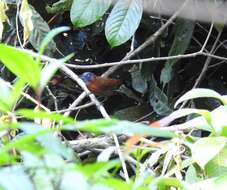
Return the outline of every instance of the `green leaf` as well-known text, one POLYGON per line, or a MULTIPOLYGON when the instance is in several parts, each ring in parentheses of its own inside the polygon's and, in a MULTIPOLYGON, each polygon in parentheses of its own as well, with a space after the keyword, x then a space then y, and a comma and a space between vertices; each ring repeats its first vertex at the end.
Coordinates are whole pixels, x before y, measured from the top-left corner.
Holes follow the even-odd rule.
POLYGON ((175 136, 175 134, 174 133, 169 131, 156 128, 153 128, 143 124, 139 123, 135 123, 127 121, 108 120, 104 120, 103 119, 99 120, 93 120, 81 122, 76 125, 80 130, 97 133, 103 133, 110 134, 112 133, 130 135, 138 135, 151 136, 162 137, 171 138, 175 136))
POLYGON ((20 109, 16 111, 16 114, 19 115, 23 116, 29 119, 37 119, 35 118, 44 119, 49 119, 51 121, 55 121, 67 123, 72 123, 70 124, 74 123, 74 120, 72 118, 63 116, 63 115, 56 113, 50 113, 42 111, 37 111, 26 109, 20 109))
POLYGON ((133 36, 137 29, 139 25, 141 18, 142 18, 143 8, 142 0, 119 0, 115 5, 108 18, 107 19, 105 27, 105 34, 108 42, 111 46, 112 47, 118 46, 126 42, 127 41, 133 36))
POLYGON ((150 104, 155 112, 160 115, 167 115, 171 113, 172 111, 173 110, 169 107, 168 98, 164 92, 158 87, 156 82, 153 76, 152 79, 150 82, 149 96, 149 100, 150 104))
POLYGON ((33 57, 26 53, 20 50, 4 44, 0 44, 0 59, 7 68, 18 77, 25 81, 27 83, 34 89, 36 89, 38 85, 40 77, 40 66, 34 61, 33 57))
MULTIPOLYGON (((187 50, 188 46, 190 43, 194 29, 195 23, 194 21, 188 20, 178 19, 176 22, 176 27, 174 41, 168 55, 171 56, 183 54, 187 50)), ((173 68, 172 68, 174 64, 179 60, 175 59, 171 59, 166 62, 165 66, 162 70, 160 78, 160 81, 165 84, 164 85, 170 81, 172 77, 172 72, 173 68)))
POLYGON ((212 190, 225 190, 227 185, 227 177, 226 173, 221 174, 223 175, 213 178, 209 178, 202 181, 200 181, 197 183, 191 185, 190 188, 190 189, 197 190, 207 190, 205 189, 212 190))
POLYGON ((223 131, 224 129, 227 125, 227 116, 226 118, 227 112, 227 107, 226 105, 224 106, 220 106, 211 112, 211 119, 212 117, 211 122, 212 126, 214 129, 216 133, 215 135, 223 135, 224 137, 224 131, 223 131))
POLYGON ((72 5, 73 0, 60 0, 50 6, 47 6, 46 8, 47 12, 51 14, 58 13, 63 13, 61 12, 69 11, 72 5))
POLYGON ((70 15, 71 21, 75 27, 83 27, 91 24, 100 19, 108 9, 110 7, 111 3, 112 0, 73 0, 72 7, 71 5, 70 15))
POLYGON ((221 175, 225 173, 227 173, 227 161, 226 163, 227 157, 227 146, 225 146, 213 159, 206 164, 205 169, 206 175, 209 177, 216 177, 221 175))
POLYGON ((212 117, 210 112, 206 110, 200 109, 186 108, 182 108, 184 109, 180 109, 175 111, 169 115, 165 117, 165 121, 166 120, 170 123, 175 120, 180 118, 183 117, 187 116, 191 114, 197 114, 203 116, 210 125, 211 123, 212 117))
POLYGON ((175 108, 181 103, 185 101, 197 98, 215 98, 221 101, 222 103, 222 96, 218 93, 213 90, 202 88, 195 88, 197 89, 193 89, 187 92, 177 100, 174 106, 175 108))
POLYGON ((142 93, 143 94, 147 91, 148 87, 147 83, 142 76, 140 67, 138 65, 134 65, 130 70, 130 72, 132 80, 132 85, 133 89, 134 89, 138 92, 142 93))
POLYGON ((190 166, 189 167, 186 172, 185 178, 186 182, 190 183, 191 184, 196 182, 200 180, 199 179, 197 176, 196 168, 192 165, 190 166))
POLYGON ((20 96, 21 90, 22 90, 24 86, 24 82, 21 80, 20 79, 16 81, 16 82, 12 88, 10 88, 10 84, 2 79, 0 77, 0 89, 3 91, 0 94, 0 111, 7 112, 7 111, 11 111, 12 108, 20 96))
POLYGON ((2 154, 4 157, 4 154, 11 150, 15 149, 17 150, 30 152, 34 154, 39 154, 43 151, 42 147, 38 144, 37 143, 35 140, 37 137, 42 135, 48 132, 46 131, 48 130, 43 130, 32 134, 26 135, 21 136, 17 137, 17 139, 13 141, 11 141, 5 145, 5 146, 0 149, 0 160, 1 164, 4 163, 4 160, 2 160, 2 154))
POLYGON ((223 174, 214 180, 214 189, 218 189, 223 190, 226 188, 227 184, 227 174, 225 173, 223 174))
POLYGON ((200 139, 193 144, 191 148, 192 154, 193 159, 197 162, 200 167, 204 169, 204 168, 208 162, 214 158, 224 147, 226 143, 226 138, 222 137, 206 137, 200 139))
POLYGON ((76 165, 75 168, 78 172, 79 171, 85 175, 86 177, 94 179, 98 179, 104 177, 102 176, 107 176, 109 172, 108 171, 115 168, 120 166, 120 161, 118 160, 110 160, 112 161, 104 162, 98 162, 90 164, 82 165, 76 165))
POLYGON ((13 100, 11 99, 12 91, 7 84, 7 82, 0 78, 0 87, 1 91, 0 96, 0 110, 4 112, 10 111, 10 110, 13 105, 13 100))
POLYGON ((1 168, 0 171, 0 187, 6 190, 34 190, 34 188, 29 175, 25 173, 24 169, 22 167, 18 166, 13 166, 15 167, 11 167, 1 168))
MULTIPOLYGON (((133 189, 131 184, 129 184, 122 180, 115 178, 102 178, 99 180, 100 184, 105 185, 109 187, 109 189, 118 190, 131 190, 133 189)), ((104 190, 106 189, 105 187, 104 190)))
POLYGON ((16 102, 20 97, 21 95, 21 91, 22 93, 24 86, 25 88, 25 84, 24 80, 18 79, 13 86, 12 94, 11 95, 10 100, 11 98, 14 103, 13 104, 17 103, 16 102))
POLYGON ((161 71, 160 80, 163 84, 164 87, 167 83, 170 83, 168 82, 172 79, 173 71, 173 64, 168 64, 166 63, 162 69, 161 71))
POLYGON ((178 180, 177 178, 169 177, 160 177, 158 178, 151 183, 153 187, 157 186, 159 190, 164 189, 162 190, 167 189, 170 187, 176 187, 178 189, 183 189, 181 190, 185 189, 184 187, 184 183, 183 185, 182 181, 178 180))

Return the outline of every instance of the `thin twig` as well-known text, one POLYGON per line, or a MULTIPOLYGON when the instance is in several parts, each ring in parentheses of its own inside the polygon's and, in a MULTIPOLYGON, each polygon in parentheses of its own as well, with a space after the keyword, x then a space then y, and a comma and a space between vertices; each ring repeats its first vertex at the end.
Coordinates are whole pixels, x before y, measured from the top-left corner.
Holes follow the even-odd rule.
MULTIPOLYGON (((207 57, 207 58, 203 67, 201 73, 197 79, 195 83, 196 84, 194 84, 192 89, 196 88, 200 83, 205 75, 206 73, 212 58, 211 57, 207 57)), ((219 32, 215 41, 213 45, 211 51, 210 49, 210 53, 211 55, 214 51, 216 47, 222 33, 222 31, 219 31, 219 32)))
MULTIPOLYGON (((82 97, 88 95, 91 100, 96 106, 98 110, 99 110, 103 117, 107 119, 111 119, 105 109, 95 96, 95 95, 90 92, 87 87, 83 80, 70 69, 66 66, 64 64, 63 66, 61 62, 58 64, 60 65, 59 69, 63 72, 69 77, 73 80, 77 82, 78 84, 84 91, 85 92, 80 95, 82 99, 82 97)), ((119 158, 121 161, 124 174, 126 182, 129 183, 129 177, 125 161, 123 155, 121 151, 119 142, 116 134, 113 134, 113 138, 118 152, 119 158)), ((59 61, 59 60, 42 55, 41 57, 39 54, 32 51, 22 49, 22 51, 26 52, 32 56, 36 58, 40 56, 41 59, 47 61, 51 63, 58 63, 59 61)))

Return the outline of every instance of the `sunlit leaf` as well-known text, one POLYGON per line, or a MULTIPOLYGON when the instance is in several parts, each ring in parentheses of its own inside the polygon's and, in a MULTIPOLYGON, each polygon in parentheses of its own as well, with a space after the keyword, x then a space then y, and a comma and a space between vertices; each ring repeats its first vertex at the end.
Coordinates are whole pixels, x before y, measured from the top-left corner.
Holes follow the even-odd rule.
POLYGON ((7 84, 7 82, 0 78, 0 87, 1 91, 0 96, 0 110, 5 112, 9 111, 13 104, 13 102, 11 98, 12 91, 7 84))
POLYGON ((33 57, 26 53, 21 51, 21 50, 15 48, 4 44, 0 44, 0 59, 7 68, 13 73, 24 81, 30 85, 35 89, 37 88, 39 82, 40 76, 40 66, 34 61, 33 57))
POLYGON ((143 8, 142 0, 123 0, 125 1, 120 0, 122 1, 117 1, 108 18, 107 19, 105 27, 105 34, 108 42, 111 46, 112 47, 118 46, 124 43, 130 39, 136 31, 139 25, 141 18, 142 18, 143 8))
POLYGON ((47 5, 46 8, 47 12, 52 14, 57 13, 61 13, 65 11, 69 11, 71 7, 73 0, 61 0, 57 1, 58 2, 52 4, 51 6, 47 5))
POLYGON ((227 146, 225 146, 212 160, 207 163, 205 167, 205 171, 207 175, 207 176, 211 177, 215 177, 223 175, 225 173, 227 173, 227 161, 226 163, 227 157, 227 146))
POLYGON ((206 164, 216 156, 224 147, 226 143, 226 138, 222 137, 204 137, 206 138, 202 138, 196 141, 191 148, 192 154, 193 159, 200 165, 200 167, 204 168, 206 164))
POLYGON ((56 121, 60 122, 61 121, 65 123, 74 123, 73 119, 68 117, 66 117, 60 114, 54 113, 49 113, 42 111, 37 111, 26 109, 20 109, 16 111, 17 115, 20 115, 25 117, 29 119, 33 119, 37 118, 44 119, 48 119, 52 121, 56 121))
POLYGON ((70 12, 70 17, 72 22, 75 27, 83 27, 91 24, 101 18, 108 9, 110 7, 111 3, 112 0, 73 0, 73 1, 70 12))
POLYGON ((174 106, 175 107, 176 107, 181 103, 185 101, 197 98, 214 98, 219 100, 222 101, 222 96, 218 93, 213 90, 202 88, 195 88, 197 89, 193 89, 187 92, 177 100, 174 106))

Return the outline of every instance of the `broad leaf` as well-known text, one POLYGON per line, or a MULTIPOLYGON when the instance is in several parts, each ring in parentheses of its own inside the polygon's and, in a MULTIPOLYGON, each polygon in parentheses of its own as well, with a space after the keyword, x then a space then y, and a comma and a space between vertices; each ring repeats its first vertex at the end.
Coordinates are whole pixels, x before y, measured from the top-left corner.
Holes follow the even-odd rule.
POLYGON ((108 9, 110 7, 111 3, 112 0, 74 0, 71 7, 70 13, 70 17, 72 22, 75 27, 83 27, 91 24, 100 19, 108 9))
POLYGON ((105 34, 108 42, 111 46, 112 47, 118 46, 124 43, 130 39, 133 36, 137 29, 139 25, 140 21, 142 17, 143 9, 142 0, 119 0, 115 5, 108 18, 106 22, 105 30, 105 34))
POLYGON ((225 146, 213 159, 206 164, 205 169, 207 176, 212 177, 216 177, 221 175, 225 173, 227 173, 227 161, 226 163, 227 157, 227 146, 225 146))
POLYGON ((20 50, 10 46, 2 44, 0 44, 0 59, 3 63, 10 71, 23 80, 35 89, 37 88, 40 78, 40 66, 34 61, 33 57, 26 53, 20 50))
POLYGON ((190 183, 194 183, 198 181, 199 181, 199 177, 197 176, 197 172, 195 167, 192 165, 190 166, 189 167, 186 172, 185 178, 186 182, 190 183))
POLYGON ((214 98, 219 100, 222 101, 223 99, 221 95, 213 90, 202 88, 196 88, 198 89, 193 89, 187 92, 182 96, 178 99, 174 106, 175 108, 181 103, 185 101, 197 98, 214 98))
POLYGON ((25 117, 29 119, 34 119, 38 118, 43 119, 48 119, 52 121, 56 121, 60 122, 61 121, 67 123, 72 123, 74 122, 72 118, 66 117, 60 114, 56 113, 50 113, 42 111, 37 111, 26 109, 20 109, 16 111, 17 115, 20 115, 25 117))
POLYGON ((214 158, 224 147, 226 143, 226 138, 222 137, 205 137, 207 138, 202 138, 195 142, 191 148, 192 154, 193 159, 196 161, 201 168, 204 168, 208 162, 214 158))

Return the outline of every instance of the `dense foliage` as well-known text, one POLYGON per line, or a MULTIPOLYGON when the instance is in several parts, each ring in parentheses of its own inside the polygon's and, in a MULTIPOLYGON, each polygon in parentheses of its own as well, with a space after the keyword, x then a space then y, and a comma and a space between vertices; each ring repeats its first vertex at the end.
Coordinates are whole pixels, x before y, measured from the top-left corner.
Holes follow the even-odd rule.
MULTIPOLYGON (((227 131, 227 107, 225 66, 212 60, 226 61, 225 30, 223 23, 203 23, 178 17, 189 0, 182 3, 174 15, 165 16, 144 12, 142 0, 120 0, 114 3, 110 0, 66 0, 41 2, 23 0, 19 2, 0 0, 0 35, 1 39, 0 50, 0 114, 0 189, 6 190, 27 189, 95 190, 100 189, 107 190, 114 189, 156 190, 179 189, 192 190, 215 189, 225 190, 227 183, 227 153, 226 149, 227 131), (106 81, 111 73, 113 78, 118 78, 122 85, 108 97, 95 97, 94 85, 91 89, 80 76, 84 71, 95 72, 100 80, 106 81), (207 36, 203 38, 204 30, 207 36)), ((214 5, 226 5, 221 0, 214 5)))

